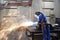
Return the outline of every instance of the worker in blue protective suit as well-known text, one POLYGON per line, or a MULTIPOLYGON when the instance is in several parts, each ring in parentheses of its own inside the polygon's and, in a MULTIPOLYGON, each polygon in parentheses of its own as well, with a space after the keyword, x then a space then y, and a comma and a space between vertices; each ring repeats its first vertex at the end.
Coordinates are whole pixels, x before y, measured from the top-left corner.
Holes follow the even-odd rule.
POLYGON ((40 25, 39 28, 42 29, 43 35, 43 40, 50 40, 50 27, 51 26, 47 25, 47 21, 46 17, 43 13, 39 12, 34 13, 38 16, 38 25, 40 25))

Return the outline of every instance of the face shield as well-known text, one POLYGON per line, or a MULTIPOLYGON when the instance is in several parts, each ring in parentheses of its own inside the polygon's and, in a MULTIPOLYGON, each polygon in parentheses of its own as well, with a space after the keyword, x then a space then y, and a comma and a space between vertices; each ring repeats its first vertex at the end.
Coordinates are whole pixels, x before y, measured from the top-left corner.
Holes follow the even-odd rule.
POLYGON ((35 12, 35 17, 38 18, 38 16, 42 13, 40 12, 35 12))

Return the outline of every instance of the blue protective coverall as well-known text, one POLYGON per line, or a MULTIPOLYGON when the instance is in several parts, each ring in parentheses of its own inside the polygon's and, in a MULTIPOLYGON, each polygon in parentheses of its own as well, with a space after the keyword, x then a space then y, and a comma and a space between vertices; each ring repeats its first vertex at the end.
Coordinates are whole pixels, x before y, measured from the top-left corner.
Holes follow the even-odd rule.
MULTIPOLYGON (((44 25, 43 32, 43 40, 50 40, 50 26, 48 25, 49 26, 44 25)), ((38 23, 42 23, 41 22, 43 18, 43 22, 47 22, 46 16, 44 14, 40 14, 38 19, 38 23)))

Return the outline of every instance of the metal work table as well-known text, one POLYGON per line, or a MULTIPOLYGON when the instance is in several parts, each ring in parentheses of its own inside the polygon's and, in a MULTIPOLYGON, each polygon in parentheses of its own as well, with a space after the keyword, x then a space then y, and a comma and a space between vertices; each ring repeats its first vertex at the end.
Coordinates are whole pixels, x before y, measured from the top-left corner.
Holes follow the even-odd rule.
MULTIPOLYGON (((33 31, 30 31, 30 34, 32 38, 32 40, 34 40, 34 36, 39 36, 39 35, 42 35, 42 31, 34 30, 33 31), (39 35, 37 35, 38 33, 39 35), (39 33, 40 33, 40 34, 39 33), (36 35, 35 35, 36 34, 36 35)), ((50 33, 56 33, 59 34, 60 33, 60 30, 50 30, 50 33)), ((60 37, 60 36, 59 37, 60 37)))

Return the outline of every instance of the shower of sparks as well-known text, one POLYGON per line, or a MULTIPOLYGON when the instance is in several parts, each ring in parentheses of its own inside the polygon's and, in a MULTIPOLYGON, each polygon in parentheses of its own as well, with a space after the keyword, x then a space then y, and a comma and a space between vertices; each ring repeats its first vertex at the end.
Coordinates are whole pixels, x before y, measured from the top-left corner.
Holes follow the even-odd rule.
POLYGON ((33 22, 29 21, 27 21, 20 24, 22 26, 26 26, 27 27, 33 25, 33 22))
MULTIPOLYGON (((23 16, 20 21, 22 21, 22 23, 17 23, 19 22, 15 23, 14 23, 16 18, 17 19, 17 21, 20 17, 17 18, 12 17, 8 18, 9 17, 1 19, 3 20, 3 24, 2 22, 3 27, 7 27, 6 29, 4 28, 1 30, 0 31, 0 40, 8 40, 7 34, 8 36, 12 31, 15 32, 17 31, 15 30, 19 31, 18 30, 22 32, 19 34, 18 40, 21 40, 21 38, 23 34, 22 35, 23 31, 28 31, 26 29, 34 23, 30 21, 29 21, 24 17, 26 16, 23 16), (11 24, 13 24, 8 27, 7 26, 8 25, 11 24), (12 22, 13 20, 14 22, 12 22)), ((13 16, 17 15, 17 10, 12 10, 10 9, 7 15, 9 16, 13 16)))
MULTIPOLYGON (((4 38, 3 37, 7 39, 8 39, 6 36, 13 31, 18 30, 23 31, 21 30, 26 31, 25 29, 29 27, 28 26, 32 25, 32 22, 24 22, 20 24, 20 25, 16 23, 17 24, 13 24, 13 25, 6 29, 1 30, 0 33, 0 37, 1 35, 0 39, 4 38)), ((22 35, 23 34, 20 34, 19 39, 21 39, 22 35)))

